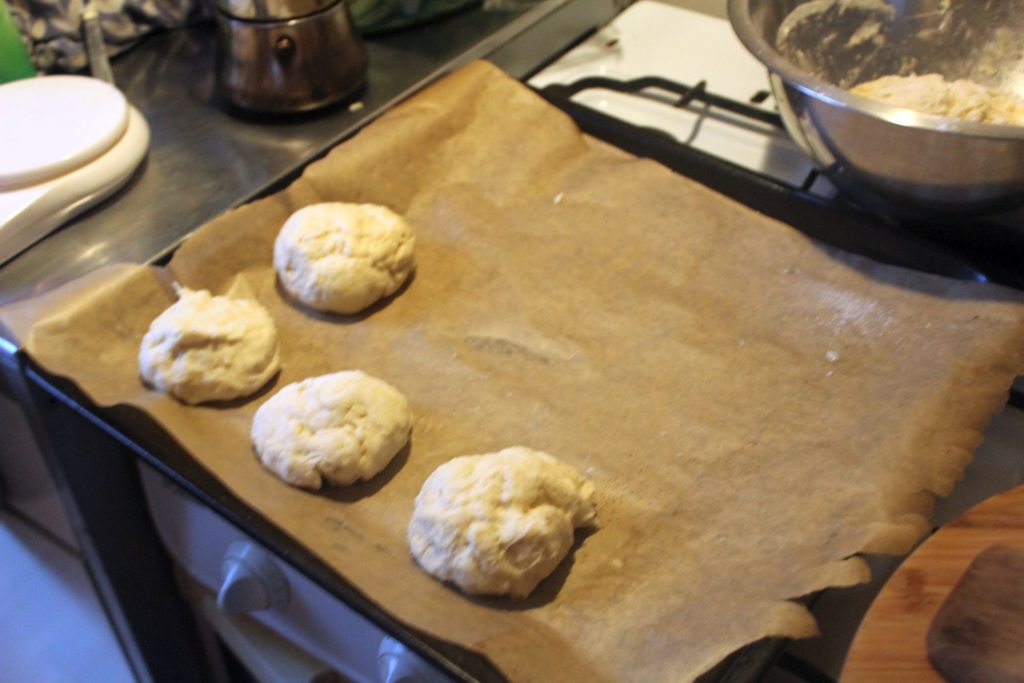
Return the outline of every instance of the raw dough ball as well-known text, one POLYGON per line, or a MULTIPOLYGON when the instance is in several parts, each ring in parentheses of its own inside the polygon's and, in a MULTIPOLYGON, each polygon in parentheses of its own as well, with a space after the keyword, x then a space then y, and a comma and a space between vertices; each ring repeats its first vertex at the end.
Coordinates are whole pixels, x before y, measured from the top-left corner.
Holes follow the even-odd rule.
POLYGON ((563 560, 572 545, 575 528, 593 524, 597 515, 592 501, 594 486, 573 468, 545 453, 515 446, 492 454, 460 456, 442 465, 428 477, 416 499, 408 534, 411 552, 422 568, 441 581, 451 581, 468 593, 525 597, 563 560))
POLYGON ((850 92, 854 94, 878 100, 889 104, 939 116, 958 118, 968 121, 1005 125, 1024 125, 1024 101, 1015 98, 1008 94, 990 89, 970 80, 946 81, 939 73, 917 76, 887 76, 855 86, 850 92))
POLYGON ((139 356, 140 374, 145 381, 157 389, 171 394, 188 404, 235 399, 251 394, 264 385, 278 370, 280 365, 276 327, 272 318, 260 304, 252 300, 213 296, 208 291, 179 288, 179 299, 152 322, 142 341, 139 356))
POLYGON ((323 203, 308 206, 294 213, 284 224, 275 242, 274 251, 274 266, 286 291, 301 302, 315 309, 335 313, 355 313, 398 290, 413 268, 414 237, 411 228, 403 218, 385 207, 371 204, 323 203))
POLYGON ((263 465, 289 484, 311 489, 320 489, 323 479, 346 486, 360 479, 370 479, 384 468, 408 441, 412 420, 407 400, 398 390, 383 381, 357 371, 344 371, 296 382, 286 386, 259 408, 252 423, 251 436, 256 451, 263 465))

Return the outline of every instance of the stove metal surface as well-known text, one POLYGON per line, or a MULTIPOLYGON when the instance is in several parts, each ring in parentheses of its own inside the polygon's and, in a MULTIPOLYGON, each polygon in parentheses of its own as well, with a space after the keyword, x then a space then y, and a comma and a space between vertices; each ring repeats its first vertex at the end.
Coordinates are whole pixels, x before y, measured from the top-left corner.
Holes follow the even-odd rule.
POLYGON ((210 24, 156 34, 114 60, 113 69, 117 85, 148 121, 152 133, 149 153, 124 189, 0 267, 0 305, 42 293, 101 266, 118 262, 149 263, 170 252, 191 232, 221 212, 279 188, 291 180, 301 168, 417 90, 473 59, 488 58, 518 78, 532 72, 556 53, 608 19, 622 6, 622 0, 542 0, 512 3, 510 8, 474 7, 424 26, 366 40, 370 63, 366 87, 347 101, 310 114, 256 116, 232 109, 217 92, 213 65, 216 37, 210 24))

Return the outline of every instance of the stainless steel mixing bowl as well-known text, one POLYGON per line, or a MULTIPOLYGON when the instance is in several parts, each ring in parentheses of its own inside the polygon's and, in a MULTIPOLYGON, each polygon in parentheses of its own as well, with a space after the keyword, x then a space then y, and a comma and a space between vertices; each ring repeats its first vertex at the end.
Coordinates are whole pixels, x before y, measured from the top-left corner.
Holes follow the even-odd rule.
POLYGON ((986 86, 1024 95, 1024 0, 728 0, 729 17, 739 38, 767 68, 787 131, 841 189, 871 209, 894 216, 933 217, 968 212, 991 212, 1024 203, 1024 128, 970 122, 921 113, 850 94, 847 88, 882 76, 939 73, 949 79, 968 78, 986 86))

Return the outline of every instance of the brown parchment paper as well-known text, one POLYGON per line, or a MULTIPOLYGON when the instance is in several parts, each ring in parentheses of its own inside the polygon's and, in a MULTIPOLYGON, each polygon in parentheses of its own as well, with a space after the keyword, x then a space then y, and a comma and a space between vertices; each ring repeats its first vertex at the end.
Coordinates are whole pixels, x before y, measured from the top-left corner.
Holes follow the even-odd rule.
POLYGON ((662 168, 582 136, 568 118, 486 63, 468 66, 390 113, 316 163, 287 190, 225 214, 189 237, 166 270, 122 266, 5 313, 4 322, 21 335, 27 352, 48 370, 74 379, 98 404, 130 403, 148 412, 225 485, 402 621, 483 653, 515 681, 682 681, 698 676, 735 649, 766 636, 810 636, 817 630, 811 615, 789 598, 868 578, 857 551, 905 552, 923 531, 932 496, 950 491, 1023 363, 1024 306, 1006 290, 895 269, 830 250, 662 168), (517 443, 548 451, 586 472, 596 484, 601 526, 582 540, 567 561, 526 601, 470 599, 422 574, 408 555, 404 534, 415 494, 433 468, 459 454, 489 452, 517 443), (280 387, 302 378, 353 367, 383 378, 407 394, 415 415, 411 447, 372 483, 316 493, 290 488, 259 467, 247 434, 254 410, 280 387), (270 388, 240 405, 188 407, 144 388, 137 377, 137 347, 150 321, 173 300, 170 280, 223 293, 242 281, 275 317, 281 336, 284 370, 270 388), (415 277, 399 294, 363 315, 342 318, 313 314, 283 299, 270 264, 273 238, 291 211, 323 199, 383 203, 408 216, 417 233, 415 277))

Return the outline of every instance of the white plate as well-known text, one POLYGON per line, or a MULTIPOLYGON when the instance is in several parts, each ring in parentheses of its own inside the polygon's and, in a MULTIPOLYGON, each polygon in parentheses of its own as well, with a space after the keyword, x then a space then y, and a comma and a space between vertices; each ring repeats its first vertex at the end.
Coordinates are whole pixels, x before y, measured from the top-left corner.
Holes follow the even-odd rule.
POLYGON ((108 150, 123 136, 128 124, 128 106, 124 95, 111 85, 93 78, 78 76, 47 76, 13 82, 0 86, 0 169, 0 190, 36 184, 68 172, 93 160, 108 150))
POLYGON ((110 195, 128 180, 145 155, 149 142, 149 129, 145 120, 134 107, 128 107, 128 122, 123 135, 108 149, 93 159, 74 169, 49 180, 11 190, 0 189, 0 264, 10 259, 73 217, 110 195))

